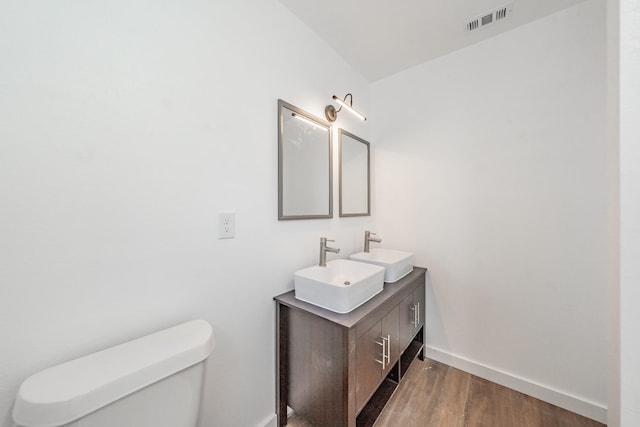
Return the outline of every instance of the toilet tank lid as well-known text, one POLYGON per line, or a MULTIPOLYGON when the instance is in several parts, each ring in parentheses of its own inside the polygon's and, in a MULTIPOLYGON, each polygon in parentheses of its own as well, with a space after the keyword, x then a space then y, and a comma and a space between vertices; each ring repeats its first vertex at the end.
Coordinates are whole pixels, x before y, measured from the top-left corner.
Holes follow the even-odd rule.
POLYGON ((147 386, 206 359, 214 348, 214 339, 211 326, 205 320, 194 320, 46 369, 39 372, 25 380, 20 387, 13 410, 14 421, 20 426, 37 427, 59 426, 76 420, 98 409, 147 386))

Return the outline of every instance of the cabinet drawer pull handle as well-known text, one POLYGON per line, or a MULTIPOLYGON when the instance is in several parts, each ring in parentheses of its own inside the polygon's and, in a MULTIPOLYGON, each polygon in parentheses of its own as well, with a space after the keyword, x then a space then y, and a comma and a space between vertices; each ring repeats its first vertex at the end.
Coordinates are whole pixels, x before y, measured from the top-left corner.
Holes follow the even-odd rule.
POLYGON ((382 342, 375 341, 376 343, 377 344, 382 346, 382 360, 375 359, 376 362, 381 364, 382 366, 382 370, 384 370, 386 366, 385 364, 386 360, 386 348, 385 339, 386 338, 382 337, 382 342))
POLYGON ((387 341, 386 342, 386 354, 383 354, 383 359, 386 359, 386 364, 389 365, 390 363, 390 335, 389 333, 385 339, 383 336, 383 342, 387 341))
POLYGON ((420 304, 418 301, 417 306, 416 315, 417 319, 416 324, 416 329, 421 322, 420 315, 420 304))
POLYGON ((416 305, 414 303, 414 306, 410 308, 413 312, 413 320, 414 321, 410 322, 414 327, 414 329, 417 328, 418 324, 417 317, 418 310, 416 305))

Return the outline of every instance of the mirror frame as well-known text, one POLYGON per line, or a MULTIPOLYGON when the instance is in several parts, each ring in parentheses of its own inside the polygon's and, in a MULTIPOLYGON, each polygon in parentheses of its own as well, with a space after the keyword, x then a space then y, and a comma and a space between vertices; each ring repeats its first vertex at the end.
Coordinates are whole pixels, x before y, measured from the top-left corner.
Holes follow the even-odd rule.
POLYGON ((318 219, 333 218, 333 145, 332 128, 330 123, 318 118, 295 106, 279 98, 278 103, 278 220, 318 219), (284 121, 282 112, 284 107, 285 108, 327 129, 328 139, 328 190, 328 214, 285 215, 283 211, 284 193, 284 155, 284 121))
POLYGON ((370 146, 369 142, 341 128, 339 130, 339 216, 342 217, 371 216, 371 182, 370 178, 371 174, 370 146), (348 213, 343 213, 343 156, 342 158, 343 150, 343 134, 365 145, 367 152, 367 190, 366 188, 367 196, 367 208, 366 212, 348 213))

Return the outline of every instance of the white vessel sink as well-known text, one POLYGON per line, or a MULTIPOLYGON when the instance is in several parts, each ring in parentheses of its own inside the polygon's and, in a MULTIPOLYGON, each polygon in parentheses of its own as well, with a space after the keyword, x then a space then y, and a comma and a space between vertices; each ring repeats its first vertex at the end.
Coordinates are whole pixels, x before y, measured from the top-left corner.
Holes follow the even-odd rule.
POLYGON ((388 283, 393 283, 410 273, 413 269, 413 253, 381 248, 372 248, 369 253, 361 252, 352 255, 348 258, 357 261, 385 267, 385 274, 384 281, 388 283))
POLYGON ((338 259, 327 262, 327 267, 313 266, 294 272, 295 290, 295 298, 341 314, 348 313, 364 303, 382 291, 384 284, 384 267, 342 259, 338 259))

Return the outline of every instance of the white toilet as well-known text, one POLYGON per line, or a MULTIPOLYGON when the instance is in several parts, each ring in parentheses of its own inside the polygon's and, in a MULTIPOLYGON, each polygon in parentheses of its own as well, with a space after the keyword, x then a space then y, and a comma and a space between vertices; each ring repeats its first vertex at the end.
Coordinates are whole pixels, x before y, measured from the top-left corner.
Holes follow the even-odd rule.
POLYGON ((197 425, 204 373, 204 363, 213 349, 214 343, 212 328, 205 320, 194 320, 39 372, 24 381, 19 390, 13 410, 13 418, 18 427, 193 427, 197 425))

